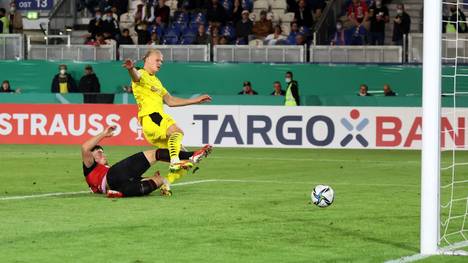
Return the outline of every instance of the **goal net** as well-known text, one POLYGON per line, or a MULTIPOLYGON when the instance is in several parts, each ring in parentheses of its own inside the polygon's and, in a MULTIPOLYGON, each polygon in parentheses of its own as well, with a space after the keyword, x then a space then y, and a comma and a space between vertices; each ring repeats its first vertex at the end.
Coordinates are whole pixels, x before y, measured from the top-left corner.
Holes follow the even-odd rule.
POLYGON ((468 150, 467 140, 468 112, 468 26, 463 12, 468 11, 468 1, 462 0, 424 0, 424 37, 423 78, 423 140, 421 186, 421 254, 446 254, 467 255, 468 241, 468 150))
POLYGON ((442 64, 441 100, 443 109, 441 113, 441 146, 440 177, 440 228, 439 247, 459 247, 468 246, 468 152, 465 151, 468 147, 465 143, 467 119, 468 115, 468 27, 464 14, 468 9, 468 1, 462 0, 443 0, 442 5, 442 26, 445 33, 442 37, 442 50, 441 54, 442 64))

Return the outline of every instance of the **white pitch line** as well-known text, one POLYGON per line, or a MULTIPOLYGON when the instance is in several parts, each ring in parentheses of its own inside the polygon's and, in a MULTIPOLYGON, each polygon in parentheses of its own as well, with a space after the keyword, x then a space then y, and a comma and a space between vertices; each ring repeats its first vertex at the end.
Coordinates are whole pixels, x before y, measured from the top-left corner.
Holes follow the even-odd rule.
POLYGON ((407 263, 411 262, 418 261, 431 256, 432 255, 415 254, 415 255, 404 257, 403 257, 399 259, 386 261, 383 263, 407 263))
POLYGON ((4 197, 0 198, 0 201, 9 200, 15 200, 26 199, 35 198, 46 197, 55 196, 70 195, 74 195, 86 193, 90 193, 90 191, 79 191, 77 192, 63 192, 51 193, 32 195, 18 196, 4 197))
POLYGON ((468 252, 463 250, 461 251, 457 251, 457 249, 463 248, 468 246, 468 241, 461 241, 463 242, 458 242, 445 247, 439 249, 439 253, 435 255, 430 255, 416 254, 411 256, 403 257, 399 259, 386 261, 383 263, 407 263, 417 261, 433 256, 439 255, 460 256, 468 256, 468 252))
MULTIPOLYGON (((172 184, 172 186, 179 186, 199 184, 206 183, 218 182, 231 183, 278 183, 278 181, 270 180, 253 180, 231 179, 206 179, 204 180, 200 180, 183 182, 172 184)), ((63 192, 49 193, 33 195, 16 196, 6 197, 0 197, 0 201, 29 199, 36 198, 57 196, 70 195, 75 195, 87 193, 92 193, 89 191, 79 191, 75 192, 63 192)), ((349 185, 360 186, 391 187, 395 186, 402 187, 400 186, 407 187, 419 187, 419 185, 412 185, 390 184, 365 184, 343 183, 331 183, 334 185, 349 185)), ((295 184, 318 184, 321 182, 299 182, 288 182, 295 184)))

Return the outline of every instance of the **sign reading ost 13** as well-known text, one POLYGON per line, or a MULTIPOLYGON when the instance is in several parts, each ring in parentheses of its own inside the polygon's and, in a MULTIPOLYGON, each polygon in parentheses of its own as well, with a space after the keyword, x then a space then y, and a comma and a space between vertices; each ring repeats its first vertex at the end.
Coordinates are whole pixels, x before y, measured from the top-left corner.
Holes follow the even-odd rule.
MULTIPOLYGON (((210 143, 216 146, 235 147, 325 148, 412 149, 419 149, 421 145, 422 123, 421 110, 417 108, 363 107, 294 107, 272 106, 203 106, 167 108, 167 112, 171 114, 185 133, 183 144, 189 146, 199 146, 210 143)), ((96 135, 108 125, 117 126, 114 137, 105 141, 109 145, 135 145, 148 146, 145 140, 136 116, 137 110, 135 105, 110 105, 88 104, 82 105, 0 104, 0 144, 80 144, 90 136, 96 135)), ((457 109, 455 114, 448 109, 443 111, 441 137, 442 147, 449 148, 468 149, 467 134, 468 109, 457 109)))
POLYGON ((52 9, 54 1, 55 0, 16 0, 15 2, 18 10, 48 10, 52 9))

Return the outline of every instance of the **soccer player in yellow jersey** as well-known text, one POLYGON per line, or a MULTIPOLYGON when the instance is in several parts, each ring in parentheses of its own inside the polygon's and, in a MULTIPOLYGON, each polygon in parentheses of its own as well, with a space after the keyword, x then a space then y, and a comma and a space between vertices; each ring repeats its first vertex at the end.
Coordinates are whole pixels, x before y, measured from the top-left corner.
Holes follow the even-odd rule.
MULTIPOLYGON (((133 61, 127 59, 123 66, 127 69, 132 80, 132 87, 135 98, 138 105, 138 118, 143 129, 144 136, 148 142, 157 147, 162 148, 168 148, 170 155, 170 164, 169 169, 172 173, 189 168, 194 165, 188 160, 179 160, 179 154, 183 137, 183 132, 177 125, 171 116, 165 113, 163 107, 163 102, 172 107, 182 106, 202 103, 211 101, 210 95, 204 95, 189 99, 185 99, 172 96, 165 88, 155 74, 159 71, 163 63, 163 55, 159 50, 153 49, 149 49, 144 58, 144 68, 137 70, 133 61)), ((173 181, 169 175, 169 181, 173 181)), ((171 177, 178 177, 174 175, 171 177)))

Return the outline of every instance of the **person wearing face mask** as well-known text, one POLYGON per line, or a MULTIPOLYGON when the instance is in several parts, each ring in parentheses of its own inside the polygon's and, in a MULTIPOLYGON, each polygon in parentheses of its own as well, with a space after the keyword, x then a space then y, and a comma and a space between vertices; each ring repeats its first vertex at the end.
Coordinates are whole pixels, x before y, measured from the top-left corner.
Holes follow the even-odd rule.
POLYGON ((291 71, 287 71, 285 75, 285 81, 287 85, 285 97, 285 106, 299 106, 300 104, 300 99, 297 81, 293 80, 293 74, 291 71))
POLYGON ((336 30, 334 35, 331 41, 331 45, 348 45, 350 44, 349 37, 347 33, 343 27, 343 25, 341 21, 337 21, 336 26, 336 30))
POLYGON ((6 16, 6 10, 4 8, 0 8, 0 33, 5 34, 9 34, 9 20, 6 16))
POLYGON ((75 81, 72 76, 68 73, 67 72, 67 66, 63 64, 59 66, 59 73, 55 75, 52 81, 51 90, 52 93, 63 93, 76 92, 76 86, 75 81))
POLYGON ((382 0, 376 0, 374 4, 370 8, 370 34, 369 32, 370 40, 370 45, 384 45, 385 35, 385 25, 389 20, 389 12, 386 6, 382 4, 382 0))
POLYGON ((103 31, 103 27, 102 14, 100 10, 97 10, 95 13, 95 17, 91 20, 90 21, 88 25, 88 32, 91 33, 91 37, 94 38, 95 38, 96 34, 104 32, 103 31))
POLYGON ((112 9, 108 9, 105 14, 103 18, 102 27, 103 32, 111 33, 110 34, 114 40, 116 37, 120 32, 119 26, 117 21, 114 19, 112 9))
POLYGON ((9 15, 10 27, 9 29, 11 33, 22 33, 23 31, 22 15, 21 14, 16 8, 16 6, 15 2, 11 2, 10 5, 9 15))
POLYGON ((411 19, 409 15, 405 12, 405 9, 403 4, 398 4, 397 7, 397 14, 395 18, 394 19, 394 25, 392 41, 393 41, 395 45, 399 45, 402 46, 403 44, 403 36, 408 34, 410 31, 411 19))

